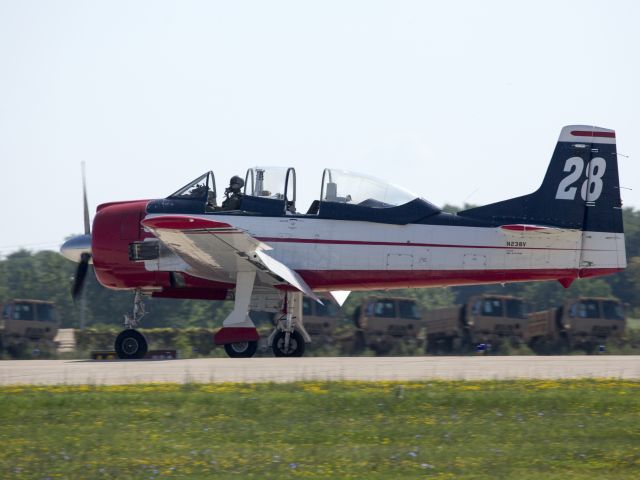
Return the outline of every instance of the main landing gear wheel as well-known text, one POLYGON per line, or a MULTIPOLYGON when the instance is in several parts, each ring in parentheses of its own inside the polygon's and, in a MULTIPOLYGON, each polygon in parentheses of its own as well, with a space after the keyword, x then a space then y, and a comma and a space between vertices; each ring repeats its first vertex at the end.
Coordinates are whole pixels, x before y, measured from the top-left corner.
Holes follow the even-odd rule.
POLYGON ((226 344, 224 346, 225 351, 230 358, 251 358, 257 351, 258 341, 248 341, 246 342, 241 342, 226 344))
POLYGON ((305 340, 299 332, 294 330, 289 336, 289 344, 287 348, 286 343, 286 332, 280 331, 274 336, 272 344, 273 352, 276 357, 299 357, 303 356, 305 349, 305 340))
POLYGON ((128 329, 121 332, 116 338, 114 348, 119 359, 141 359, 146 355, 148 348, 147 341, 141 333, 133 329, 128 329))

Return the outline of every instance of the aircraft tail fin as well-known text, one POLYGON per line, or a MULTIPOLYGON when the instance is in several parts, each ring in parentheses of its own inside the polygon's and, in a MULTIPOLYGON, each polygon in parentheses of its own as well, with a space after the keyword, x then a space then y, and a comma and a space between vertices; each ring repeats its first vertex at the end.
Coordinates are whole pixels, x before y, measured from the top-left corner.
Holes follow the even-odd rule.
POLYGON ((459 212, 460 216, 487 220, 504 224, 526 224, 543 225, 587 231, 622 233, 623 229, 615 134, 613 130, 593 126, 573 125, 562 128, 558 141, 542 184, 537 191, 531 194, 459 212))

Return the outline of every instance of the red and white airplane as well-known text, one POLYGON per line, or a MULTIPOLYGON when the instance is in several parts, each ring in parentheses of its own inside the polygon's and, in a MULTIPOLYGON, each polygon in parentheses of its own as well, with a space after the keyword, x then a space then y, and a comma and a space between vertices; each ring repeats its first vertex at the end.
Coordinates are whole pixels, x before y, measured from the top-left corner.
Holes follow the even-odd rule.
POLYGON ((99 282, 107 288, 136 291, 133 316, 126 317, 125 330, 116 338, 115 348, 120 358, 140 358, 147 352, 146 340, 135 328, 143 312, 142 296, 189 299, 234 300, 234 308, 214 338, 231 357, 250 357, 256 352, 258 333, 248 311, 259 310, 283 313, 268 340, 276 356, 301 356, 309 339, 301 318, 302 294, 317 299, 315 292, 330 291, 340 304, 349 291, 532 281, 556 279, 567 288, 574 279, 614 273, 626 268, 626 259, 614 130, 577 125, 563 128, 541 187, 535 193, 452 214, 445 213, 424 199, 374 178, 336 169, 325 169, 321 182, 320 196, 305 213, 296 210, 296 176, 293 168, 251 168, 246 174, 243 193, 230 193, 224 209, 216 205, 217 192, 213 172, 207 172, 165 199, 106 203, 98 206, 90 233, 85 192, 85 235, 74 237, 61 246, 61 254, 79 263, 73 295, 80 293, 88 264, 92 262, 99 282))

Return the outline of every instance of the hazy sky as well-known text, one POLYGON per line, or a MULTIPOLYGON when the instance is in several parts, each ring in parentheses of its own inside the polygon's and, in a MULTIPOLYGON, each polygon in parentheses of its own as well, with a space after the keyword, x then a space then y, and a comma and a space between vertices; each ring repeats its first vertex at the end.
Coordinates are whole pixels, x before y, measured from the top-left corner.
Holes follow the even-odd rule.
POLYGON ((620 167, 624 203, 640 209, 640 2, 628 1, 479 1, 210 1, 54 1, 0 0, 0 214, 0 255, 22 247, 55 249, 65 236, 82 231, 80 161, 87 162, 90 207, 112 200, 164 197, 208 169, 214 171, 221 191, 230 177, 258 164, 296 167, 301 211, 319 194, 322 169, 328 166, 366 172, 410 189, 436 204, 486 203, 531 192, 540 184, 562 125, 577 123, 599 125, 617 130, 620 167))

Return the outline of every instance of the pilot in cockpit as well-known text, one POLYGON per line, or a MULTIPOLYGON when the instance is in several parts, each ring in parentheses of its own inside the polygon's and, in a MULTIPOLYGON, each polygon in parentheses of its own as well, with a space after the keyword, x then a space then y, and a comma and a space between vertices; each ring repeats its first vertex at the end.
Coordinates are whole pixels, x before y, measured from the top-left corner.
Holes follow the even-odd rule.
POLYGON ((244 185, 244 181, 238 176, 233 176, 230 180, 229 187, 225 189, 225 196, 226 198, 223 202, 221 206, 221 210, 239 210, 242 202, 243 195, 241 190, 244 185))

